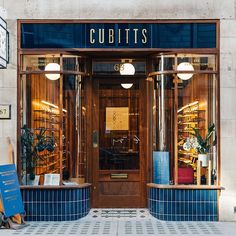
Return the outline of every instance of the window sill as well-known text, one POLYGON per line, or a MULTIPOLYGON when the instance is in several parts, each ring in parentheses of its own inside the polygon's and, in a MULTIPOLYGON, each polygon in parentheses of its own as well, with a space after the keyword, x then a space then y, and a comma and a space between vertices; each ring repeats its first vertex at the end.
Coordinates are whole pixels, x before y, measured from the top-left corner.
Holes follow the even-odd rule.
POLYGON ((58 186, 52 185, 48 185, 46 186, 42 185, 34 186, 28 185, 24 185, 20 186, 20 189, 71 189, 86 188, 91 186, 91 184, 89 183, 83 183, 85 184, 73 185, 68 185, 70 186, 62 185, 58 186))
POLYGON ((214 185, 165 185, 152 183, 148 183, 147 186, 150 188, 168 189, 201 189, 218 190, 224 190, 224 188, 220 186, 214 185))

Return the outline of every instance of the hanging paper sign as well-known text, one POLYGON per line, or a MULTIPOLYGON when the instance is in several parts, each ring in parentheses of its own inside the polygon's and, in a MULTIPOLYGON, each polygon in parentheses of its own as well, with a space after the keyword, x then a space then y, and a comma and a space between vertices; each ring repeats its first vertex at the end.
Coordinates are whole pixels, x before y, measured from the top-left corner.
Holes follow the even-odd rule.
POLYGON ((8 45, 9 45, 8 41, 9 35, 7 29, 7 24, 0 16, 0 69, 5 69, 7 67, 8 59, 8 54, 9 56, 8 49, 8 45))
POLYGON ((107 107, 106 110, 106 130, 129 130, 129 108, 127 107, 107 107))

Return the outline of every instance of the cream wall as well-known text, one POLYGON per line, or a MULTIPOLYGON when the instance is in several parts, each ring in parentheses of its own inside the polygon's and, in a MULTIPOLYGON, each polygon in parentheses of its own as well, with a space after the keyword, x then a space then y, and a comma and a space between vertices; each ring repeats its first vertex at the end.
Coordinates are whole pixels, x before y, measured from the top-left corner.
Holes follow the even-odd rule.
POLYGON ((7 162, 7 150, 6 137, 11 137, 14 146, 16 146, 16 99, 17 89, 16 83, 17 45, 17 34, 16 19, 221 19, 220 48, 221 52, 220 59, 220 71, 221 87, 220 91, 221 109, 221 180, 222 186, 226 188, 222 193, 220 199, 220 219, 229 221, 233 220, 236 221, 236 215, 233 211, 233 207, 236 206, 236 102, 236 0, 152 0, 49 0, 0 0, 0 14, 4 16, 8 23, 8 27, 10 34, 10 63, 7 70, 0 70, 0 104, 12 104, 12 120, 0 120, 0 164, 7 162))

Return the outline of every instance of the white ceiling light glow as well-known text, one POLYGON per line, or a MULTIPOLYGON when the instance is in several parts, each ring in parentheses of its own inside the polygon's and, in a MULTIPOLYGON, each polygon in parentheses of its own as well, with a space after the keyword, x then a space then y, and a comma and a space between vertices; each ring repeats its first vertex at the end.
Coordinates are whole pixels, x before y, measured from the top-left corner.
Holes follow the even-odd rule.
MULTIPOLYGON (((184 62, 180 63, 177 67, 177 71, 194 71, 194 68, 191 63, 187 62, 184 62)), ((185 80, 190 80, 188 79, 192 78, 193 74, 189 73, 178 73, 177 75, 180 79, 185 80)))
POLYGON ((134 64, 128 63, 123 63, 122 65, 121 63, 120 70, 120 74, 123 75, 134 75, 135 73, 135 69, 133 65, 134 64))
MULTIPOLYGON (((46 71, 60 71, 60 65, 57 63, 53 63, 55 62, 51 63, 50 63, 46 65, 45 70, 46 71)), ((50 80, 58 80, 60 78, 60 74, 45 74, 46 77, 50 80)))
POLYGON ((125 89, 130 89, 133 85, 133 83, 121 83, 121 86, 125 89))

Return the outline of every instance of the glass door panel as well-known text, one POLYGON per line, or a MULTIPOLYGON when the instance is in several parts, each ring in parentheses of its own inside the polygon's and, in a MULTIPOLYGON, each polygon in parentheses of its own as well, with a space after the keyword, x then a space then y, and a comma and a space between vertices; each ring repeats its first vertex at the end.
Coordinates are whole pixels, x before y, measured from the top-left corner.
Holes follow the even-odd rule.
POLYGON ((130 89, 124 89, 120 83, 104 83, 100 83, 99 90, 99 118, 100 122, 99 133, 99 170, 139 170, 139 145, 140 141, 139 132, 139 86, 137 82, 133 84, 130 89))

